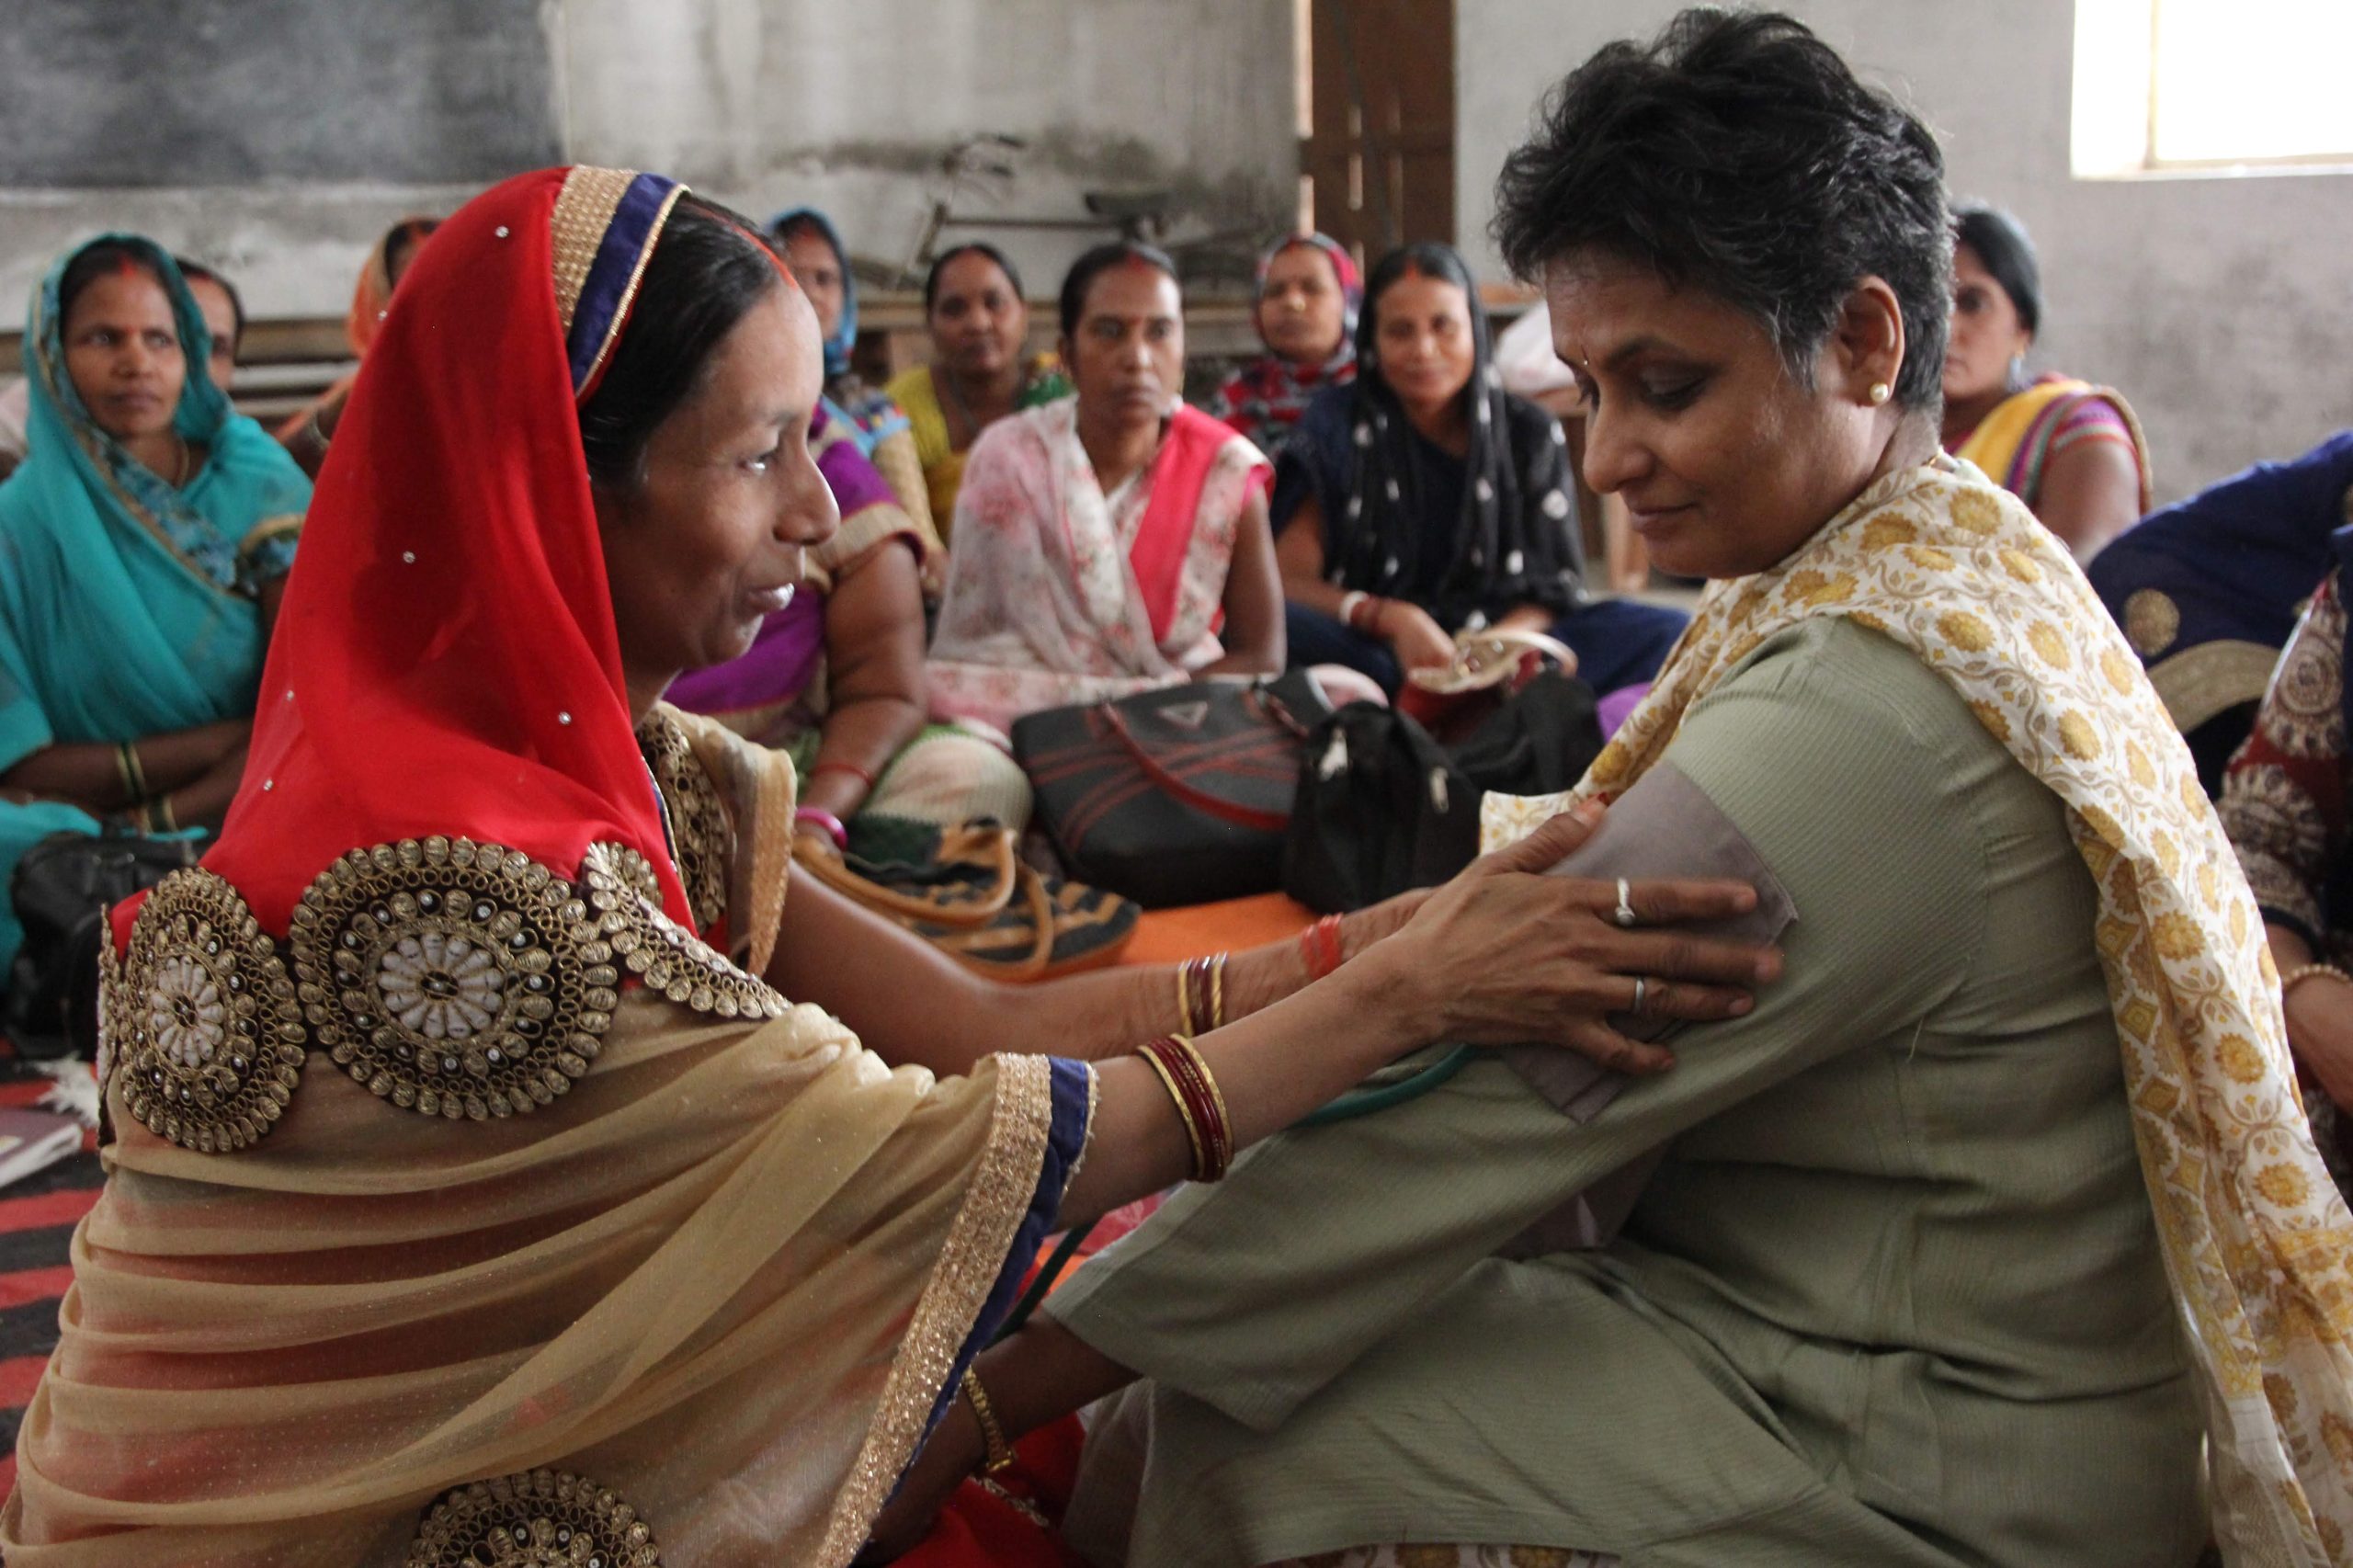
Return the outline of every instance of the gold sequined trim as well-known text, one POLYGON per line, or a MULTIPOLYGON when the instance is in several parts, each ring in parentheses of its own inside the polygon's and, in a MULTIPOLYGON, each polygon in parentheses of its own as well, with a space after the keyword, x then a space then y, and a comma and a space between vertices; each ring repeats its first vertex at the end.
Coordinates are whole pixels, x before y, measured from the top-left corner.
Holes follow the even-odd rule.
POLYGON ((230 883, 201 868, 174 871, 154 889, 139 912, 119 967, 103 970, 101 1003, 109 1070, 118 1075, 126 1110, 156 1135, 187 1148, 212 1153, 244 1148, 263 1136, 280 1117, 300 1080, 304 1056, 295 987, 273 942, 230 883))
POLYGON ((2175 599, 2159 589, 2146 588, 2131 593, 2125 604, 2124 630, 2133 648, 2144 660, 2157 657, 2172 646, 2179 632, 2180 614, 2175 599))
MULTIPOLYGON (((2229 708, 2261 701, 2280 660, 2282 651, 2264 644, 2235 640, 2219 640, 2195 645, 2151 665, 2146 673, 2177 727, 2186 733, 2229 708)), ((2336 703, 2330 702, 2329 712, 2336 711, 2336 703)))
POLYGON ((569 171, 552 210, 551 222, 553 282, 563 334, 568 338, 573 326, 579 299, 619 206, 638 171, 576 165, 569 171))
POLYGON ((568 1472, 540 1469, 451 1489, 427 1509, 404 1561, 408 1568, 658 1568, 661 1552, 649 1527, 624 1498, 592 1481, 568 1472))
POLYGON ((785 998, 670 919, 663 908, 658 881, 644 858, 624 845, 591 845, 581 869, 581 891, 593 910, 599 937, 649 990, 699 1012, 727 1017, 777 1017, 790 1009, 785 998))
POLYGON ((370 1092, 424 1114, 479 1120, 546 1106, 588 1072, 618 1002, 620 972, 574 888, 519 851, 436 836, 351 851, 319 876, 295 909, 290 938, 300 1000, 315 1045, 370 1092))
POLYGON ((999 1274, 1033 1194, 1048 1144, 1052 1109, 1051 1058, 1008 1054, 994 1057, 999 1076, 989 1139, 901 1345, 864 1443, 836 1498, 818 1562, 826 1564, 847 1563, 863 1543, 888 1494, 911 1461, 937 1398, 999 1274))
MULTIPOLYGON (((579 165, 569 173, 551 214, 554 258, 554 284, 563 331, 568 342, 582 292, 620 203, 638 171, 602 169, 579 165)), ((647 263, 676 202, 688 187, 674 184, 667 191, 638 248, 630 275, 595 353, 579 383, 582 392, 593 387, 626 322, 647 263)))
POLYGON ((734 854, 734 831, 713 779, 693 752, 683 727, 657 707, 638 728, 637 736, 668 810, 679 872, 699 929, 708 930, 726 915, 730 874, 734 854))

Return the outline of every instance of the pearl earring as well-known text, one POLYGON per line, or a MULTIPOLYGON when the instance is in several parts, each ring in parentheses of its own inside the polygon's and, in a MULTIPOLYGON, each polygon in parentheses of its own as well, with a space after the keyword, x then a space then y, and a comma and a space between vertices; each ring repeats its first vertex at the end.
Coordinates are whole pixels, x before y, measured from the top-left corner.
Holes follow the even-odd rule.
POLYGON ((1875 406, 1886 403, 1892 396, 1893 390, 1889 383, 1881 381, 1871 384, 1868 392, 1869 402, 1875 406))

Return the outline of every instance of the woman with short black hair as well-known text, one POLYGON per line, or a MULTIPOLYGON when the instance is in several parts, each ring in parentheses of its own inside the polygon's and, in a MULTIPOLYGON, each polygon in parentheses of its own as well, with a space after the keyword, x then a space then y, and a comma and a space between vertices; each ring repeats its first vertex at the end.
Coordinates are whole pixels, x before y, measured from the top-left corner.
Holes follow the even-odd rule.
MULTIPOLYGON (((1298 1559, 1365 1565, 1550 1562, 1898 1568, 2110 1563, 2187 1568, 2210 1538, 2200 1472, 2211 1464, 2214 1533, 2234 1562, 2342 1562, 2353 1523, 2341 1434, 2353 1431, 2353 1221, 2320 1165, 2289 1073, 2261 920, 2163 705, 2068 554, 2016 499, 1937 448, 1949 254, 1940 152, 1927 128, 1785 15, 1689 10, 1652 42, 1610 44, 1567 78, 1502 176, 1497 229, 1506 261, 1544 286, 1558 348, 1589 403, 1588 479, 1622 495, 1664 568, 1711 579, 1684 641, 1575 793, 1613 803, 1579 874, 1745 865, 1775 892, 1788 972, 1747 1014, 1677 1036, 1675 1071, 1633 1082, 1562 1075, 1506 1053, 1378 1114, 1278 1138, 1215 1188, 1191 1188, 1057 1290, 1029 1325, 978 1363, 1006 1433, 1135 1382, 1090 1430, 1091 1461, 1073 1506, 1087 1557, 1142 1568, 1298 1559)), ((972 1427, 952 1413, 902 1495, 907 1515, 975 1456, 972 1427)), ((1502 839, 1561 802, 1488 799, 1486 825, 1502 839)))

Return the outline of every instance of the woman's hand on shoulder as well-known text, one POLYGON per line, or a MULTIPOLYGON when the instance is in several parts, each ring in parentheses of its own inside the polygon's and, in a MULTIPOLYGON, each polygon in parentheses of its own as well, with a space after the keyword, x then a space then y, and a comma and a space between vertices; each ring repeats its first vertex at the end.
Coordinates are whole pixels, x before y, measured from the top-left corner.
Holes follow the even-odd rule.
POLYGON ((1555 818, 1524 841, 1483 858, 1419 904, 1394 937, 1364 954, 1392 1004, 1416 1012, 1422 1038, 1495 1045, 1543 1042, 1564 1046, 1616 1071, 1654 1074, 1674 1065, 1671 1052, 1624 1037, 1606 1021, 1612 1013, 1685 1020, 1722 1020, 1751 1010, 1751 987, 1779 978, 1781 956, 1772 948, 1694 937, 1678 926, 1729 918, 1755 908, 1756 892, 1744 882, 1717 880, 1633 880, 1626 887, 1636 925, 1618 925, 1618 882, 1541 874, 1582 844, 1600 820, 1600 808, 1588 806, 1555 818))

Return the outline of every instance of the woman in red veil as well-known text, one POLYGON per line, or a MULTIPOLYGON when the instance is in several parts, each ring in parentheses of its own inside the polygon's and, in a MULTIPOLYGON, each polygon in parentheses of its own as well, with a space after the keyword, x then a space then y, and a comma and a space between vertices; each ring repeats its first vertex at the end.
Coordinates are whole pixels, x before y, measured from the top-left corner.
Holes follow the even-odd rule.
MULTIPOLYGON (((265 676, 247 776, 215 849, 116 915, 101 989, 109 1185, 76 1237, 60 1346, 25 1417, 0 1545, 12 1565, 847 1562, 931 1426, 983 1419, 970 1358, 1003 1319, 1043 1235, 1204 1169, 1200 1119, 1134 1046, 1182 1027, 1172 971, 1125 971, 1006 992, 811 885, 784 897, 794 786, 788 763, 657 701, 678 670, 741 653, 835 520, 805 441, 823 366, 812 312, 743 222, 658 176, 581 167, 510 179, 453 216, 404 278, 333 442, 265 676)), ((1654 1065, 1597 1020, 1647 974, 1654 1010, 1699 1017, 1730 1009, 1752 956, 1611 924, 1624 887, 1522 875, 1582 835, 1566 822, 1513 859, 1485 862, 1427 901, 1358 915, 1340 934, 1348 963, 1314 983, 1293 947, 1235 955, 1190 1059, 1218 1083, 1228 1144, 1261 1139, 1400 1052, 1436 1039, 1552 1039, 1604 1058, 1654 1065)), ((1746 889, 1636 883, 1635 905, 1662 918, 1727 911, 1746 889)), ((1042 1531, 1006 1536, 990 1515, 972 1551, 1052 1551, 1042 1531)))

